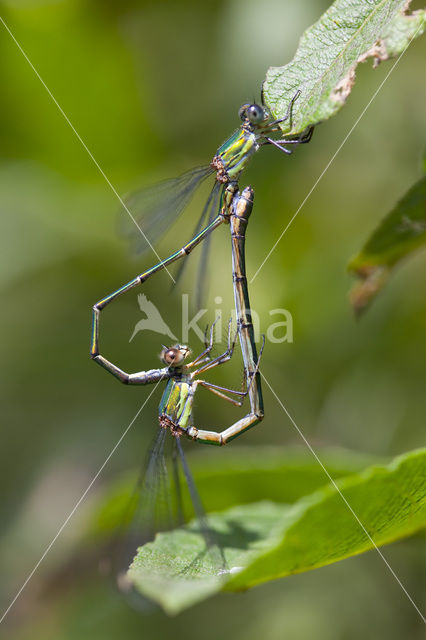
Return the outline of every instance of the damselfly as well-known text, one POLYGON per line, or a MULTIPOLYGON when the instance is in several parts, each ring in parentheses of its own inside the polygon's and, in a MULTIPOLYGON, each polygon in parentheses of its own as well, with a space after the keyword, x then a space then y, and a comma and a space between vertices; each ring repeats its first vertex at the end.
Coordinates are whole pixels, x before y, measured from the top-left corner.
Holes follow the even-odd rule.
MULTIPOLYGON (((203 516, 203 509, 184 457, 180 441, 182 434, 201 443, 225 444, 259 422, 263 417, 263 407, 259 369, 259 363, 263 347, 258 358, 255 344, 245 268, 245 237, 248 220, 253 207, 253 190, 247 187, 240 195, 235 184, 230 184, 225 188, 222 214, 227 217, 231 230, 232 248, 233 282, 238 332, 241 345, 245 370, 245 387, 240 391, 213 384, 201 378, 202 374, 230 360, 234 352, 235 336, 231 338, 231 322, 228 327, 227 349, 219 356, 211 358, 213 346, 213 326, 211 327, 209 341, 205 335, 205 348, 191 363, 185 364, 190 352, 187 346, 179 345, 163 350, 161 357, 166 367, 130 374, 122 370, 99 353, 99 327, 101 310, 121 294, 144 281, 164 265, 159 265, 101 301, 94 305, 91 356, 100 365, 125 384, 158 384, 164 381, 168 381, 159 406, 159 432, 141 486, 141 492, 155 508, 156 498, 152 488, 156 483, 151 481, 163 477, 162 485, 164 490, 165 465, 163 461, 164 441, 169 431, 175 444, 174 471, 175 483, 180 496, 176 459, 180 459, 202 534, 209 549, 217 551, 213 569, 218 575, 226 570, 224 555, 217 545, 203 516), (241 406, 247 394, 250 401, 250 413, 221 432, 201 429, 193 423, 193 405, 195 392, 199 385, 234 405, 241 406)), ((179 548, 173 548, 179 563, 179 548)), ((138 542, 132 545, 132 553, 141 541, 139 537, 138 542)), ((137 527, 137 536, 141 533, 137 527)))
MULTIPOLYGON (((164 362, 169 365, 163 369, 158 369, 131 374, 127 373, 102 356, 99 351, 99 330, 100 314, 103 309, 121 295, 147 280, 151 276, 171 262, 185 255, 185 247, 167 261, 158 264, 94 305, 92 331, 91 358, 125 384, 148 384, 170 379, 168 387, 173 403, 186 408, 181 416, 172 412, 172 422, 169 426, 172 431, 183 433, 200 442, 222 445, 227 443, 259 422, 263 417, 263 405, 256 347, 252 322, 245 266, 245 237, 248 220, 253 207, 253 190, 247 187, 240 195, 235 184, 229 184, 224 191, 223 203, 220 215, 230 223, 232 244, 233 283, 238 333, 242 350, 246 381, 246 392, 234 392, 242 398, 248 394, 250 402, 250 413, 220 433, 212 431, 201 430, 189 424, 187 411, 191 414, 194 389, 200 384, 213 392, 214 386, 204 381, 195 381, 196 376, 226 361, 232 354, 233 349, 228 342, 228 351, 210 362, 209 355, 212 349, 212 343, 208 345, 203 353, 185 368, 185 375, 203 359, 207 359, 202 366, 196 369, 189 378, 185 377, 185 385, 174 385, 173 380, 182 373, 172 362, 164 362), (190 378, 195 380, 189 384, 190 378)), ((177 346, 176 357, 183 364, 184 356, 177 346)), ((214 393, 222 397, 225 389, 216 386, 214 393)), ((231 403, 241 406, 241 402, 227 398, 231 403)), ((194 239, 190 243, 191 247, 198 242, 194 239)))
MULTIPOLYGON (((217 150, 210 164, 193 169, 174 179, 168 180, 131 194, 126 201, 127 210, 131 213, 131 219, 126 217, 127 233, 138 247, 144 249, 156 243, 170 227, 189 202, 198 186, 209 176, 215 173, 215 182, 193 233, 193 240, 180 250, 186 255, 202 240, 224 221, 221 211, 223 202, 224 189, 230 184, 236 185, 251 157, 264 145, 273 145, 286 154, 293 153, 287 146, 308 143, 312 137, 313 126, 295 137, 288 133, 284 137, 279 125, 287 121, 291 122, 292 107, 301 92, 297 91, 290 103, 284 118, 275 121, 271 118, 266 106, 254 103, 242 105, 238 114, 243 123, 217 150), (277 139, 271 137, 278 133, 282 135, 277 139)), ((208 245, 203 256, 204 263, 200 269, 201 277, 205 273, 208 245)), ((179 252, 165 259, 163 263, 168 264, 178 257, 179 252)), ((202 288, 199 281, 198 295, 202 288)))
POLYGON ((193 407, 195 393, 200 386, 236 406, 241 406, 249 389, 235 390, 213 384, 201 377, 212 369, 229 361, 233 354, 236 336, 232 336, 231 320, 228 326, 227 347, 225 351, 212 359, 214 323, 205 335, 205 349, 191 361, 186 363, 191 351, 186 345, 177 344, 162 351, 161 358, 165 367, 131 374, 127 374, 100 356, 96 360, 122 382, 144 385, 167 382, 159 406, 158 418, 159 424, 158 432, 143 476, 138 484, 138 491, 129 505, 130 512, 134 511, 131 523, 123 541, 119 538, 116 543, 120 553, 116 560, 119 586, 136 604, 140 604, 127 573, 127 569, 140 545, 149 541, 161 530, 172 528, 175 524, 183 525, 183 504, 180 480, 179 461, 184 476, 196 517, 196 528, 191 535, 194 542, 194 552, 191 556, 191 567, 185 566, 188 554, 179 555, 179 534, 170 552, 175 556, 169 566, 166 560, 167 576, 191 579, 203 575, 221 575, 227 571, 224 553, 217 543, 209 524, 185 457, 180 439, 182 435, 205 442, 217 442, 218 437, 227 440, 232 431, 232 427, 219 434, 194 426, 193 407), (173 476, 176 492, 174 501, 169 493, 171 488, 164 451, 167 434, 173 436, 173 476), (133 507, 136 502, 139 508, 133 507))

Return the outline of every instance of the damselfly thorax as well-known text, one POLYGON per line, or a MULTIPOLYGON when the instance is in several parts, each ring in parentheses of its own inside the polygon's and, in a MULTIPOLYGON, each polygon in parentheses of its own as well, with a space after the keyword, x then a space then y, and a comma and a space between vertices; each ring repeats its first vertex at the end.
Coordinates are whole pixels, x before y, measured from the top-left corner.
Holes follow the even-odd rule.
POLYGON ((251 158, 263 145, 271 143, 269 136, 279 130, 278 125, 279 121, 271 121, 269 114, 265 108, 257 104, 245 104, 240 109, 239 114, 244 123, 236 130, 232 136, 221 145, 214 156, 210 166, 216 171, 216 180, 224 184, 238 180, 251 158))
POLYGON ((164 391, 159 407, 159 423, 161 427, 169 429, 173 435, 178 436, 186 432, 192 413, 193 401, 196 388, 196 384, 189 373, 185 371, 177 372, 168 382, 164 391))

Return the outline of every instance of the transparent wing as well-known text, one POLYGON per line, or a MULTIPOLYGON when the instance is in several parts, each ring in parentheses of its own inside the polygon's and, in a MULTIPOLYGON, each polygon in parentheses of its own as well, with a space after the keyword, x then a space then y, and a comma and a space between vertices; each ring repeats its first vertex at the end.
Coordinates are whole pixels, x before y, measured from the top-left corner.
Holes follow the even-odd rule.
MULTIPOLYGON (((210 233, 203 244, 203 249, 198 267, 196 293, 196 307, 200 309, 204 300, 205 300, 207 293, 207 289, 208 283, 207 279, 208 271, 208 262, 211 246, 211 241, 212 237, 210 233)), ((218 189, 213 199, 214 201, 206 224, 210 224, 216 215, 220 204, 221 193, 218 189)))
POLYGON ((203 180, 213 173, 213 169, 209 166, 203 166, 191 170, 176 178, 166 180, 151 186, 132 193, 125 197, 124 201, 128 211, 124 209, 120 214, 120 222, 119 229, 121 233, 129 239, 134 250, 139 253, 144 251, 159 240, 176 220, 188 204, 197 188, 203 180))
MULTIPOLYGON (((220 544, 218 539, 210 525, 209 521, 193 478, 185 457, 180 438, 176 438, 176 448, 181 463, 182 469, 191 500, 199 530, 204 539, 206 549, 209 553, 210 559, 213 563, 214 567, 219 573, 227 571, 227 565, 223 549, 220 544)), ((188 567, 184 573, 189 574, 191 569, 196 568, 197 562, 200 558, 195 558, 192 563, 192 567, 188 567)))
MULTIPOLYGON (((196 552, 190 564, 183 567, 174 559, 170 557, 170 572, 177 570, 176 579, 181 580, 196 575, 198 566, 207 552, 211 564, 218 573, 223 571, 226 563, 221 549, 210 526, 184 455, 180 439, 172 437, 167 429, 159 428, 144 469, 140 476, 137 486, 125 515, 124 529, 120 533, 113 566, 119 587, 130 603, 137 608, 145 608, 149 605, 134 588, 127 575, 127 570, 136 555, 137 549, 149 541, 153 540, 159 531, 172 530, 183 525, 184 515, 182 488, 186 493, 197 521, 191 527, 204 538, 205 550, 196 552), (172 473, 168 471, 165 454, 165 447, 172 449, 171 453, 172 473), (180 485, 183 478, 184 486, 180 485)), ((146 568, 154 575, 163 569, 153 565, 146 568)), ((176 529, 176 553, 179 557, 179 529, 176 529)), ((166 556, 163 563, 168 564, 166 556)))
MULTIPOLYGON (((206 226, 211 223, 218 213, 221 194, 224 186, 220 183, 216 182, 211 191, 198 221, 190 238, 196 237, 202 230, 206 226)), ((175 274, 175 282, 172 286, 173 289, 179 282, 188 263, 188 259, 184 259, 180 261, 175 274)), ((211 234, 209 234, 203 243, 202 256, 204 255, 209 246, 211 234)), ((206 269, 207 256, 202 265, 200 263, 200 268, 206 269)), ((197 300, 201 297, 197 294, 197 300)), ((197 281, 201 281, 199 277, 197 281)))
POLYGON ((136 485, 130 497, 126 508, 123 514, 122 524, 117 532, 115 542, 113 546, 113 561, 112 566, 113 576, 119 589, 131 605, 140 610, 151 610, 153 605, 134 590, 127 577, 127 571, 135 556, 138 548, 148 542, 153 540, 158 531, 169 529, 174 523, 171 504, 170 489, 164 453, 166 442, 169 436, 167 430, 159 428, 147 455, 136 485))
POLYGON ((168 479, 164 453, 167 436, 167 430, 159 428, 148 453, 123 517, 123 524, 118 533, 120 538, 119 553, 115 559, 117 570, 125 570, 135 554, 137 547, 152 539, 157 531, 166 529, 173 525, 170 498, 170 484, 168 479))

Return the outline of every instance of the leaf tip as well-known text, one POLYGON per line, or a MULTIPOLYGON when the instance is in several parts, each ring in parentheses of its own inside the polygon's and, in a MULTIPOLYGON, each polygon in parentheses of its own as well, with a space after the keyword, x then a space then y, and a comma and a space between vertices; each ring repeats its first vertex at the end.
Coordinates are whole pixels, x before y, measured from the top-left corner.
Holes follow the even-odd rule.
POLYGON ((355 265, 355 261, 351 261, 353 266, 349 265, 349 269, 361 280, 354 285, 349 294, 350 302, 355 315, 356 319, 360 319, 363 314, 368 308, 372 301, 383 287, 388 277, 389 268, 381 265, 363 264, 355 265))

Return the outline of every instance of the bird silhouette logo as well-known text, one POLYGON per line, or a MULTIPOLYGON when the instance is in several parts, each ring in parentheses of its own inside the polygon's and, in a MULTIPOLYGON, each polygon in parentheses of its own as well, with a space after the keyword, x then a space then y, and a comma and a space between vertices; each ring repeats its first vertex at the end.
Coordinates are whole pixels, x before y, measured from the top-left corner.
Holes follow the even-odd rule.
POLYGON ((133 333, 129 340, 130 343, 138 332, 146 330, 150 330, 163 335, 166 335, 176 342, 177 338, 168 326, 164 321, 160 313, 154 304, 148 300, 145 294, 138 294, 138 302, 140 309, 146 316, 146 318, 141 319, 135 326, 133 333))

